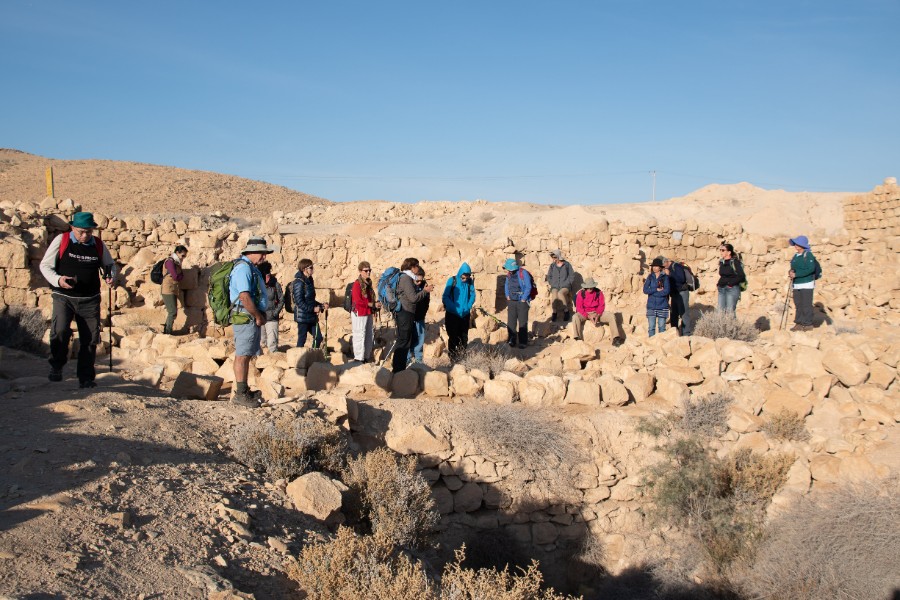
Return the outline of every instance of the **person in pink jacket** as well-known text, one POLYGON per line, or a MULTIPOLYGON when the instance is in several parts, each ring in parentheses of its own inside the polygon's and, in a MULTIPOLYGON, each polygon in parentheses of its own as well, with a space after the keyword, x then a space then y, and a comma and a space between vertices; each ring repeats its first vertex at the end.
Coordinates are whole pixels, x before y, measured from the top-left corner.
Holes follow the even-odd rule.
POLYGON ((622 319, 621 315, 606 312, 605 298, 603 293, 591 277, 582 282, 581 289, 575 296, 576 313, 573 317, 572 326, 575 339, 582 339, 585 324, 589 321, 595 325, 606 324, 616 329, 616 335, 613 339, 613 346, 619 346, 624 342, 625 336, 621 323, 622 319))

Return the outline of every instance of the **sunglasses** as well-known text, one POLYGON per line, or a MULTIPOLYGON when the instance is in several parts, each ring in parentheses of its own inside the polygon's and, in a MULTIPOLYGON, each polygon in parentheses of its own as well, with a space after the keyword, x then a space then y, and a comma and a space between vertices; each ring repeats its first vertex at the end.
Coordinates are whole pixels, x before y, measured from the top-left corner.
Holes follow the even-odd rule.
POLYGON ((365 272, 371 272, 371 269, 363 269, 360 271, 365 272))

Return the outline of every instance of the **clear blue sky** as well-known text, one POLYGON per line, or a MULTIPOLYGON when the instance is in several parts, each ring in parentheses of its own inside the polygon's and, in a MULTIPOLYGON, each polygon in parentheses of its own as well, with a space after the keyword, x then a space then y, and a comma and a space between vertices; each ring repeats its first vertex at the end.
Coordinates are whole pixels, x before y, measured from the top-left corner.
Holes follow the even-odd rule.
POLYGON ((55 158, 127 160, 222 172, 275 183, 335 200, 508 200, 566 204, 641 201, 651 197, 649 170, 657 171, 657 199, 680 195, 707 184, 747 181, 763 187, 818 191, 865 191, 900 171, 900 0, 664 1, 341 1, 262 2, 5 0, 0 9, 0 145, 55 158))

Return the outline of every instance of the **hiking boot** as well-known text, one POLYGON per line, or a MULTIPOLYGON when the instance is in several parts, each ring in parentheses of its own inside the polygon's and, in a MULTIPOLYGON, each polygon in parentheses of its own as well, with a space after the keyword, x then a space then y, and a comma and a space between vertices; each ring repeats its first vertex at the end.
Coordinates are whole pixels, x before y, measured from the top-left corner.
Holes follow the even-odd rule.
POLYGON ((48 379, 52 382, 58 382, 62 381, 62 370, 51 369, 48 375, 48 379))
POLYGON ((622 345, 624 342, 623 338, 617 337, 612 340, 612 344, 614 347, 618 347, 622 345))
POLYGON ((527 344, 521 343, 517 345, 519 349, 525 349, 527 344))
POLYGON ((556 322, 557 320, 557 314, 555 313, 554 312, 551 316, 551 322, 556 322))
POLYGON ((567 322, 570 321, 571 315, 572 314, 568 311, 565 311, 564 313, 563 320, 567 322))
POLYGON ((236 404, 243 407, 254 408, 259 408, 259 403, 258 399, 254 397, 249 393, 240 392, 236 392, 233 396, 231 401, 236 404))
POLYGON ((790 329, 790 331, 799 332, 808 331, 812 329, 812 327, 808 325, 806 325, 796 324, 795 326, 790 329))
POLYGON ((79 383, 79 388, 85 389, 90 388, 95 388, 97 383, 93 380, 81 380, 79 383))

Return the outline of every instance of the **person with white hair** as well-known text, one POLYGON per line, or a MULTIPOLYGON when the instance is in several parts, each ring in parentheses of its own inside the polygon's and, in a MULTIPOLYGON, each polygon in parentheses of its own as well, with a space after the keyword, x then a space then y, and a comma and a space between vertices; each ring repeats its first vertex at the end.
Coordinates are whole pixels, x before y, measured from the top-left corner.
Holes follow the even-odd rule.
POLYGON ((568 321, 570 317, 571 290, 574 282, 574 271, 570 263, 564 259, 560 249, 556 249, 551 252, 552 261, 545 279, 550 286, 551 322, 556 322, 559 315, 562 321, 568 321))

